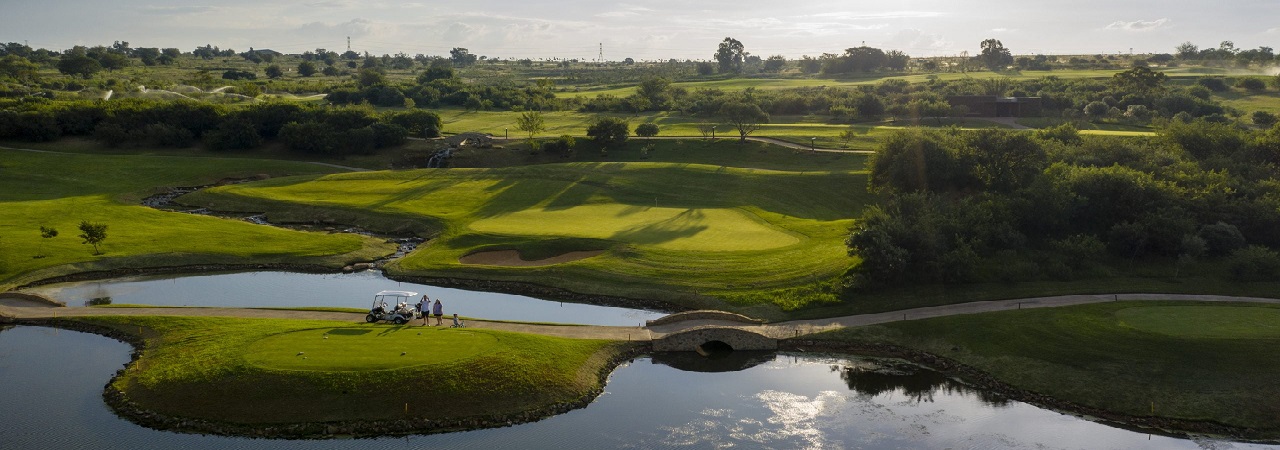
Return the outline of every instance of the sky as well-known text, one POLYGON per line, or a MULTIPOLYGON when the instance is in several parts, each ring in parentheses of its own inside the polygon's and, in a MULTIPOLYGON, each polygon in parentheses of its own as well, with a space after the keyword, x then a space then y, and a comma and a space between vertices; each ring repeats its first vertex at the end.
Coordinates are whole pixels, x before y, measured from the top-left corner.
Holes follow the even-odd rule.
POLYGON ((603 0, 471 0, 461 1, 293 0, 0 0, 0 42, 25 42, 34 47, 61 50, 77 45, 109 45, 118 39, 136 47, 176 47, 186 51, 205 44, 242 51, 251 47, 293 53, 322 48, 341 52, 347 49, 375 54, 446 55, 452 47, 466 47, 474 54, 497 58, 568 59, 595 60, 602 50, 604 60, 710 59, 720 41, 729 36, 739 40, 752 55, 816 56, 862 45, 905 52, 912 56, 947 56, 978 53, 981 40, 995 38, 1016 54, 1172 53, 1178 44, 1189 41, 1205 49, 1231 40, 1238 49, 1280 46, 1280 0, 1231 0, 1220 3, 1201 0, 960 1, 946 0, 809 1, 805 0, 669 0, 618 2, 603 0))

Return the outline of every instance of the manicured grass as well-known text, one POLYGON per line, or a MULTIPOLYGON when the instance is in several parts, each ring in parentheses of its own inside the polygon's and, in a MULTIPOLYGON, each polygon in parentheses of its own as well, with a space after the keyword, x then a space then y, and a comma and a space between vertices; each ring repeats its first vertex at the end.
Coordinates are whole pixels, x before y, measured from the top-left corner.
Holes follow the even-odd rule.
POLYGON ((498 337, 488 333, 433 327, 397 327, 391 331, 372 326, 357 326, 300 330, 271 335, 256 342, 243 354, 247 362, 262 369, 325 371, 373 371, 409 367, 427 364, 450 364, 484 356, 502 349, 498 337))
POLYGON ((333 170, 316 165, 258 160, 108 155, 53 154, 0 150, 0 244, 0 288, 9 288, 22 283, 73 272, 129 267, 134 268, 206 263, 227 264, 289 262, 337 265, 356 260, 367 260, 394 251, 392 246, 371 238, 353 235, 307 233, 205 216, 160 211, 136 204, 143 196, 162 191, 164 186, 188 186, 212 183, 220 179, 267 174, 314 174, 333 170), (81 244, 77 227, 81 220, 108 224, 107 238, 101 246, 102 255, 94 255, 91 246, 81 244), (56 228, 60 235, 51 239, 41 239, 40 226, 56 228))
POLYGON ((136 364, 111 382, 138 405, 163 414, 241 424, 387 420, 406 418, 448 418, 513 413, 580 398, 599 384, 598 371, 620 344, 607 341, 577 340, 486 330, 357 324, 323 321, 224 318, 99 316, 76 319, 133 334, 140 332, 148 344, 136 364))
POLYGON ((1215 93, 1213 97, 1223 103, 1223 105, 1235 108, 1244 113, 1246 117, 1254 111, 1264 111, 1276 114, 1280 114, 1280 93, 1270 89, 1266 91, 1256 93, 1242 90, 1234 90, 1221 93, 1215 93))
POLYGON ((533 282, 589 293, 667 300, 695 307, 713 306, 738 310, 764 305, 756 314, 777 317, 778 308, 789 309, 836 300, 831 293, 800 298, 761 294, 833 279, 854 264, 843 243, 847 230, 869 199, 861 171, 799 172, 674 163, 634 162, 630 163, 568 163, 492 169, 423 170, 345 174, 275 180, 215 188, 182 198, 184 202, 222 209, 266 210, 286 214, 299 209, 309 214, 374 215, 435 224, 438 237, 389 267, 391 273, 533 282), (481 250, 513 249, 548 255, 547 240, 559 251, 607 249, 604 254, 584 260, 543 267, 498 267, 460 264, 459 257, 481 250))
POLYGON ((1020 310, 909 321, 839 331, 817 335, 821 339, 885 342, 927 351, 973 366, 1011 385, 1080 404, 1136 416, 1155 416, 1217 422, 1257 430, 1264 437, 1280 437, 1280 389, 1275 381, 1280 374, 1280 306, 1273 305, 1170 302, 1119 302, 1070 307, 1020 310))

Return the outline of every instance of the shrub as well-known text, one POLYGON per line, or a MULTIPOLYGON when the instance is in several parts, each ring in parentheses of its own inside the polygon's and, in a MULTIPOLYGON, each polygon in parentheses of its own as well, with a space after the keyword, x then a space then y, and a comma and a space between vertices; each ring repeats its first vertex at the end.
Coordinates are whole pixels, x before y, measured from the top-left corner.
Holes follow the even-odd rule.
POLYGON ((1263 79, 1256 77, 1246 77, 1237 80, 1236 87, 1237 87, 1251 91, 1262 91, 1266 89, 1266 84, 1263 79))
POLYGON ((558 138, 544 143, 542 149, 548 153, 556 153, 566 155, 570 153, 576 144, 576 140, 573 136, 563 135, 558 138))
POLYGON ((1227 262, 1228 271, 1232 279, 1240 281, 1257 281, 1274 280, 1280 273, 1280 254, 1263 246, 1252 245, 1237 250, 1232 253, 1227 262))
POLYGON ((205 143, 211 150, 234 150, 256 148, 262 144, 262 138, 252 124, 242 120, 229 120, 223 122, 219 127, 205 134, 205 143))
POLYGON ((1226 83, 1225 79, 1216 77, 1203 77, 1196 80, 1197 85, 1203 86, 1214 92, 1223 92, 1229 90, 1229 88, 1226 83))
POLYGON ((1220 221, 1214 224, 1202 226, 1197 235, 1202 238, 1206 242, 1209 254, 1217 256, 1230 254, 1246 245, 1246 240, 1238 228, 1234 225, 1220 221))
POLYGON ((603 146, 620 145, 625 144, 629 135, 629 124, 622 119, 610 117, 607 117, 598 119, 589 126, 587 130, 587 134, 594 141, 603 146))
POLYGON ((1262 127, 1270 127, 1277 123, 1277 117, 1276 115, 1266 111, 1256 111, 1252 113, 1251 118, 1253 123, 1262 127))

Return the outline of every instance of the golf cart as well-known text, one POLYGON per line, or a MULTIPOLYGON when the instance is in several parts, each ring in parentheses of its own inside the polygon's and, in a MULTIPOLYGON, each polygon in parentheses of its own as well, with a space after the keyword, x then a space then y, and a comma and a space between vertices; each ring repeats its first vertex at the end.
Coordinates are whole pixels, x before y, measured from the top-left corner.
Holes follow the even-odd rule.
POLYGON ((404 324, 416 318, 417 310, 409 303, 419 295, 415 292, 386 290, 376 293, 371 308, 365 319, 370 324, 381 320, 391 322, 395 324, 404 324))

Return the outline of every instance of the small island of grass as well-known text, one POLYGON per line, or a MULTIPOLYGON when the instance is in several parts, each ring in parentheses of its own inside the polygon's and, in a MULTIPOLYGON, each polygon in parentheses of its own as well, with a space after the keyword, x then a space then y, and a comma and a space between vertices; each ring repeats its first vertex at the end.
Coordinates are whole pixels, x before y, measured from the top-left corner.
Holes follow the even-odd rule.
POLYGON ((132 340, 142 348, 133 363, 108 385, 107 400, 128 418, 153 427, 218 434, 295 437, 341 434, 372 435, 439 432, 494 426, 537 419, 585 405, 599 393, 606 375, 630 348, 627 344, 600 340, 579 340, 481 329, 376 325, 314 320, 250 319, 239 318, 94 316, 75 320, 132 340))

